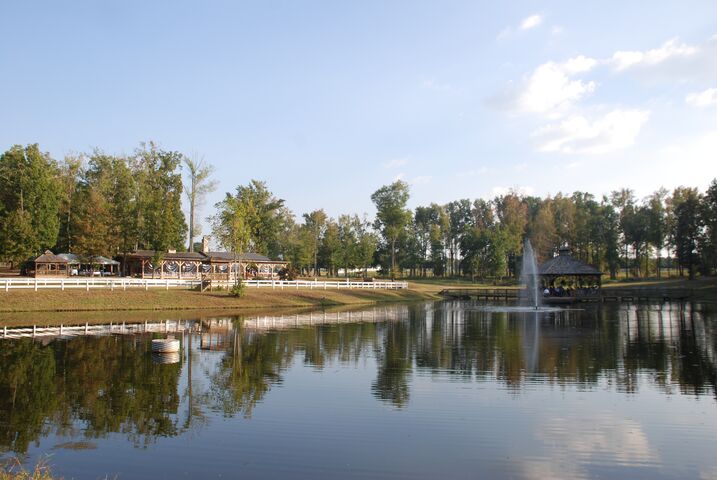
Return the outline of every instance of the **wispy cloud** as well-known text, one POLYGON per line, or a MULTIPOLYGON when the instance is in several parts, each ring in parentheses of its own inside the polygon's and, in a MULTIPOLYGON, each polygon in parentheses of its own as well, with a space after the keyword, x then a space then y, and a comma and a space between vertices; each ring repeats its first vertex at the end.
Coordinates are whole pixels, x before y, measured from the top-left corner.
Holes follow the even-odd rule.
POLYGON ((386 169, 391 169, 396 168, 407 165, 410 161, 406 158, 395 158, 383 163, 382 162, 382 167, 386 169))
POLYGON ((630 110, 615 109, 602 116, 592 119, 582 115, 574 115, 559 123, 547 125, 537 130, 533 135, 538 141, 538 150, 542 152, 556 152, 568 154, 604 154, 628 147, 634 144, 636 138, 649 117, 650 111, 634 109, 630 110))
POLYGON ((519 85, 504 93, 502 98, 497 100, 498 104, 506 109, 529 113, 546 113, 556 109, 568 106, 590 94, 595 90, 597 84, 593 81, 585 81, 575 77, 580 74, 588 72, 598 64, 597 60, 581 55, 561 63, 550 61, 540 65, 524 79, 519 85))
POLYGON ((659 47, 645 51, 631 50, 633 51, 618 51, 613 54, 611 61, 614 69, 618 71, 622 71, 641 66, 656 66, 671 59, 691 57, 700 51, 698 47, 681 43, 677 37, 669 40, 659 47))
POLYGON ((432 176, 422 175, 424 176, 417 176, 412 178, 409 182, 410 184, 415 185, 424 185, 430 183, 432 179, 432 176))
POLYGON ((543 16, 538 14, 534 14, 522 20, 520 27, 521 30, 529 30, 534 28, 540 25, 543 21, 543 16))
POLYGON ((709 89, 699 92, 688 94, 685 99, 685 102, 689 105, 696 107, 703 108, 708 107, 717 106, 717 88, 709 88, 709 89))
POLYGON ((531 30, 539 26, 543 23, 544 19, 543 15, 537 14, 533 14, 523 19, 517 27, 509 26, 500 31, 497 36, 497 40, 502 40, 510 37, 513 33, 518 32, 531 30))
POLYGON ((441 91, 450 91, 454 88, 450 83, 442 83, 437 81, 433 79, 424 79, 421 83, 422 88, 430 90, 441 91))

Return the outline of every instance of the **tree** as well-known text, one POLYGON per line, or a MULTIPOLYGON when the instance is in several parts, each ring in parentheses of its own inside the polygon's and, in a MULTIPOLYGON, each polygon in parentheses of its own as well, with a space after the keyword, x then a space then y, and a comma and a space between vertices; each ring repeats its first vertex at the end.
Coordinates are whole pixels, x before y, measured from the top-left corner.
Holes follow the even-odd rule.
POLYGON ((681 267, 687 267, 689 278, 694 280, 695 274, 695 268, 699 253, 699 241, 702 223, 699 212, 701 199, 698 191, 694 188, 679 187, 674 190, 672 197, 672 203, 674 215, 674 220, 673 225, 674 231, 673 235, 675 246, 676 255, 681 267))
POLYGON ((60 191, 58 181, 59 170, 55 161, 47 154, 42 153, 36 143, 25 147, 16 144, 0 156, 0 222, 3 226, 0 241, 0 253, 8 260, 15 262, 21 260, 18 255, 26 253, 38 253, 55 245, 57 241, 60 226, 59 215, 60 191), (16 252, 11 255, 5 252, 16 252), (17 243, 21 241, 22 247, 17 243))
MULTIPOLYGON (((224 249, 234 254, 234 263, 236 264, 241 254, 245 252, 250 243, 251 235, 251 227, 249 221, 250 213, 250 205, 239 198, 227 193, 224 200, 214 205, 217 211, 215 215, 211 217, 212 230, 214 237, 224 249)), ((240 282, 240 271, 235 276, 237 284, 240 282)))
POLYGON ((653 193, 647 200, 647 241, 655 248, 656 254, 656 271, 659 279, 661 270, 661 252, 664 246, 667 232, 665 201, 668 194, 667 190, 661 188, 653 193))
POLYGON ((194 237, 202 232, 197 220, 197 211, 202 205, 207 194, 216 190, 218 182, 210 179, 213 169, 212 165, 205 163, 204 159, 195 155, 192 157, 183 156, 182 160, 187 169, 187 183, 185 186, 185 192, 189 205, 189 226, 188 235, 189 246, 188 251, 194 252, 194 237))
POLYGON ((181 198, 183 186, 181 175, 179 170, 183 156, 178 152, 161 150, 153 142, 142 144, 136 151, 133 159, 135 174, 137 181, 139 229, 138 243, 157 251, 162 252, 168 249, 183 249, 185 239, 186 225, 181 206, 181 198))
POLYGON ((405 208, 409 197, 409 188, 407 183, 397 179, 397 181, 391 184, 380 188, 372 194, 371 198, 377 209, 376 219, 374 223, 375 228, 381 232, 387 245, 390 249, 391 265, 391 275, 395 277, 396 271, 396 244, 399 237, 403 233, 411 218, 411 212, 405 208))
POLYGON ((701 208, 701 215, 705 229, 704 238, 703 256, 705 269, 708 273, 715 273, 717 270, 717 179, 714 179, 703 197, 701 208))
POLYGON ((321 236, 322 236, 326 226, 327 216, 325 212, 321 209, 303 215, 305 227, 307 234, 306 238, 313 258, 313 270, 312 275, 317 276, 318 256, 321 236))

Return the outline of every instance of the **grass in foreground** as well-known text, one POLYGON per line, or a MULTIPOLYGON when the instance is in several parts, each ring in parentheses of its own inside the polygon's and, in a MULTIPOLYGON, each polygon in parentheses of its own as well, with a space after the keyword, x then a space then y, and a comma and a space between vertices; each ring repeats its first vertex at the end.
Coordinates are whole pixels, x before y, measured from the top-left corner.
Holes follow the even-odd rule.
POLYGON ((238 310, 295 307, 323 307, 341 305, 352 305, 425 300, 437 298, 433 292, 409 289, 401 290, 343 290, 329 289, 325 290, 291 289, 277 290, 252 288, 246 288, 246 294, 239 299, 224 291, 202 292, 176 289, 172 290, 132 290, 122 291, 94 290, 89 292, 78 290, 41 290, 37 292, 29 290, 18 290, 7 292, 0 292, 0 312, 39 312, 131 310, 238 310))
POLYGON ((22 465, 18 459, 13 459, 8 465, 0 466, 0 480, 61 480, 53 475, 50 468, 45 462, 41 461, 35 466, 33 470, 26 470, 22 465))

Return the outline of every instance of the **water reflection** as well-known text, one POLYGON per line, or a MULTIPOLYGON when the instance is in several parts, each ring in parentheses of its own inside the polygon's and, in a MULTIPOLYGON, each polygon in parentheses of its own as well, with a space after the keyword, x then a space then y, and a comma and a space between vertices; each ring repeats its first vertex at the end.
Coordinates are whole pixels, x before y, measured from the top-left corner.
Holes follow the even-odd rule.
MULTIPOLYGON (((680 305, 594 308, 588 310, 530 313, 473 310, 464 301, 387 307, 360 312, 324 313, 201 321, 182 337, 182 353, 167 361, 151 356, 151 335, 84 337, 41 342, 28 339, 0 342, 0 452, 25 453, 32 443, 50 435, 72 437, 80 432, 89 446, 113 433, 120 435, 142 449, 161 439, 203 429, 214 415, 249 418, 275 387, 280 388, 288 372, 298 364, 319 371, 337 366, 373 369, 370 391, 376 400, 399 410, 409 407, 416 375, 469 383, 490 383, 519 395, 524 389, 572 385, 585 391, 600 388, 634 395, 647 385, 665 394, 710 395, 717 398, 716 337, 712 311, 680 305)), ((543 442, 573 443, 572 453, 596 452, 606 444, 622 443, 621 454, 645 462, 654 460, 638 434, 625 439, 623 429, 631 426, 605 418, 605 424, 622 426, 603 429, 601 435, 571 440, 568 425, 596 419, 551 418, 540 432, 543 442)), ((534 471, 550 467, 540 463, 534 471)))

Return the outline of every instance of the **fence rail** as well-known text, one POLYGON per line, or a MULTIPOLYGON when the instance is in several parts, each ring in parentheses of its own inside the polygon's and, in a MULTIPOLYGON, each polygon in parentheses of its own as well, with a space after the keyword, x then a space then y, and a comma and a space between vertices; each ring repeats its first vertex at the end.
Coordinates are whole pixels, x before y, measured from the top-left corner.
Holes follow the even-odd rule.
MULTIPOLYGON (((207 284, 199 279, 149 279, 127 278, 6 278, 0 280, 0 293, 18 289, 32 290, 36 291, 44 289, 79 289, 89 291, 93 289, 123 290, 141 288, 146 290, 160 288, 167 289, 174 288, 193 289, 207 284)), ((280 290, 289 289, 403 289, 409 288, 407 282, 380 281, 368 282, 334 281, 280 280, 246 280, 242 282, 246 287, 255 288, 280 290)), ((232 280, 210 280, 212 287, 219 287, 226 288, 235 284, 232 280)))

